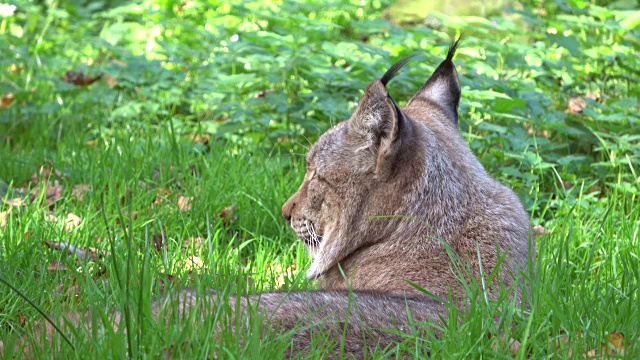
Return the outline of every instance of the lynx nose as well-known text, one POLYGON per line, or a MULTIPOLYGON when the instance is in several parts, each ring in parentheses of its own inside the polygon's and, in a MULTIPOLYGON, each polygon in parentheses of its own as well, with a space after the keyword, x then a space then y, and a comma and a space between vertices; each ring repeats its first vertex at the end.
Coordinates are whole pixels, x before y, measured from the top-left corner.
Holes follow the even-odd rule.
POLYGON ((295 206, 295 203, 291 197, 290 199, 286 201, 284 205, 282 207, 282 214, 285 219, 289 222, 291 221, 291 217, 292 211, 295 206))

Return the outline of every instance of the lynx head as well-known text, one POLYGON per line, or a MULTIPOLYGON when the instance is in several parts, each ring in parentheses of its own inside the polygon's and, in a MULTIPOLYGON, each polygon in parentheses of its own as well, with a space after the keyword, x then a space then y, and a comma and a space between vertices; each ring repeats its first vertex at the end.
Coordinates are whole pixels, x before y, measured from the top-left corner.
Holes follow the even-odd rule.
POLYGON ((456 197, 456 186, 455 174, 440 174, 436 179, 429 172, 453 172, 457 162, 477 162, 458 133, 457 126, 460 89, 457 73, 452 60, 459 41, 450 46, 447 56, 422 87, 409 101, 404 109, 400 109, 388 93, 386 85, 406 62, 402 61, 390 68, 381 79, 369 84, 351 117, 327 130, 310 149, 306 157, 307 172, 300 187, 283 206, 282 211, 300 239, 306 243, 314 260, 308 272, 310 278, 318 277, 346 257, 365 247, 409 231, 397 215, 425 217, 438 232, 446 227, 445 212, 433 197, 456 197), (435 214, 424 214, 424 202, 430 202, 435 214), (423 189, 434 186, 434 195, 423 189))

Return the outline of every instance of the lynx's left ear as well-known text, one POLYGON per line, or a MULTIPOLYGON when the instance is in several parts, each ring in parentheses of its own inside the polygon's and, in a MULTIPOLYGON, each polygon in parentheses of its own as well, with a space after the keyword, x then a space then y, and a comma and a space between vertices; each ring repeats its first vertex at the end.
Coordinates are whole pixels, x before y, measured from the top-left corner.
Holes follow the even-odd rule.
POLYGON ((458 75, 452 60, 459 44, 460 37, 450 47, 446 59, 439 65, 431 76, 418 92, 407 102, 407 107, 419 105, 426 106, 436 105, 443 110, 455 125, 457 125, 458 119, 458 109, 461 93, 458 75))
POLYGON ((362 166, 361 170, 367 171, 373 168, 376 175, 381 176, 386 176, 392 171, 394 160, 398 154, 404 138, 409 136, 410 124, 398 106, 390 96, 386 88, 387 83, 396 76, 398 72, 413 56, 401 60, 395 64, 385 73, 381 79, 375 81, 368 85, 357 107, 348 122, 348 133, 352 149, 362 166))
POLYGON ((352 150, 359 159, 363 171, 374 169, 377 174, 385 170, 386 166, 398 151, 400 143, 400 134, 404 127, 406 120, 399 108, 391 98, 381 80, 376 80, 368 86, 356 109, 348 122, 348 136, 352 150))

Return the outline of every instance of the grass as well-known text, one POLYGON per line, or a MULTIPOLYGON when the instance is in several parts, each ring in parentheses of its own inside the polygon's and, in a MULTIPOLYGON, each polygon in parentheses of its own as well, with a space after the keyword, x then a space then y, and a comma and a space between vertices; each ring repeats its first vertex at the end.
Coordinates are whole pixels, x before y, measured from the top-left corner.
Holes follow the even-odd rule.
MULTIPOLYGON (((180 358, 281 358, 290 346, 289 334, 261 334, 257 315, 231 324, 227 316, 235 301, 197 309, 190 317, 172 315, 175 304, 168 303, 166 316, 157 322, 149 317, 151 301, 182 288, 214 289, 223 296, 275 290, 314 289, 303 273, 310 263, 306 250, 279 214, 281 205, 296 190, 305 170, 301 153, 318 132, 345 115, 363 87, 397 56, 411 52, 410 47, 444 50, 435 44, 422 45, 425 32, 436 40, 449 37, 440 30, 391 28, 375 18, 384 4, 375 4, 364 12, 351 2, 327 12, 322 3, 296 4, 291 16, 255 5, 220 11, 220 19, 194 6, 174 15, 173 4, 157 0, 170 10, 145 13, 146 22, 175 31, 175 38, 154 39, 167 53, 151 53, 150 58, 165 58, 162 64, 139 57, 146 43, 138 38, 107 46, 94 31, 97 23, 113 35, 129 13, 105 12, 101 21, 79 13, 75 23, 52 9, 37 24, 6 17, 0 20, 0 33, 14 47, 0 49, 12 56, 0 59, 9 72, 0 74, 0 94, 16 92, 14 105, 0 107, 0 198, 26 200, 23 205, 0 204, 0 272, 0 276, 53 318, 89 311, 94 321, 76 329, 64 328, 75 349, 59 338, 36 358, 153 358, 168 354, 180 358), (80 88, 56 80, 70 67, 67 57, 86 68, 93 58, 121 82, 114 89, 100 83, 80 88), (46 241, 68 243, 87 251, 93 248, 109 253, 85 258, 47 245, 46 241), (199 27, 228 20, 230 30, 213 29, 204 45, 196 41, 199 27), (115 310, 128 314, 126 326, 110 333, 108 317, 115 310), (260 10, 272 15, 270 26, 257 32, 255 17, 260 10), (237 50, 221 45, 234 31, 242 31, 237 50), (276 36, 292 22, 301 36, 276 36), (65 226, 70 213, 81 219, 79 225, 65 226), (242 125, 239 132, 219 130, 226 125, 242 125), (112 57, 129 62, 126 68, 107 60, 112 57), (20 27, 24 37, 6 36, 20 27), (89 45, 85 45, 75 34, 87 34, 89 45), (356 63, 341 58, 345 54, 355 54, 356 63), (217 45, 212 58, 208 43, 217 45), (210 107, 215 112, 199 118, 210 107), (51 183, 50 195, 42 184, 51 183), (245 65, 236 58, 247 57, 245 65)), ((424 357, 427 346, 433 358, 596 358, 613 334, 624 336, 624 358, 640 358, 638 292, 640 280, 640 213, 637 140, 633 98, 638 95, 632 73, 638 64, 629 61, 622 70, 606 62, 609 47, 573 53, 570 59, 542 34, 505 22, 501 29, 460 18, 442 20, 454 29, 469 31, 460 55, 463 90, 461 129, 490 173, 518 191, 530 211, 532 223, 546 227, 546 234, 537 237, 536 278, 527 279, 533 296, 529 309, 521 309, 504 297, 496 302, 483 301, 482 284, 469 284, 469 303, 464 315, 451 308, 451 320, 436 339, 429 324, 415 324, 415 331, 393 349, 370 349, 372 358, 424 357), (565 97, 599 90, 601 98, 579 114, 565 114, 565 97), (506 45, 480 30, 518 35, 506 45), (510 96, 494 99, 496 90, 510 96), (510 347, 513 339, 522 346, 510 347)), ((5 343, 5 357, 21 357, 9 351, 32 323, 43 323, 41 314, 7 286, 0 285, 0 337, 5 343)), ((615 29, 597 34, 616 43, 616 56, 633 60, 633 45, 617 45, 633 31, 615 29)), ((316 332, 309 358, 321 358, 341 342, 316 332)), ((577 29, 570 15, 542 25, 577 29)), ((408 92, 413 82, 401 74, 393 93, 408 92)), ((579 39, 582 46, 601 42, 586 30, 579 39)), ((550 38, 571 48, 571 38, 550 38)), ((608 9, 592 7, 590 11, 609 16, 608 9)), ((422 76, 427 65, 418 65, 413 72, 422 76)), ((427 50, 426 64, 437 55, 427 50)), ((543 11, 560 11, 551 5, 543 11)))
MULTIPOLYGON (((207 320, 169 318, 166 325, 146 319, 152 298, 161 292, 161 287, 176 288, 187 286, 215 289, 225 294, 258 292, 269 290, 313 288, 303 276, 309 261, 306 251, 280 217, 280 207, 301 180, 303 165, 300 157, 269 153, 257 146, 210 143, 210 150, 199 150, 192 140, 172 133, 171 125, 117 129, 90 146, 83 142, 84 126, 66 126, 54 142, 48 126, 53 115, 42 114, 35 126, 23 132, 21 141, 31 146, 2 148, 4 178, 14 179, 13 189, 23 184, 46 158, 52 158, 51 165, 61 171, 62 197, 48 208, 37 201, 25 206, 12 208, 5 227, 0 232, 0 274, 46 312, 54 316, 87 309, 98 319, 115 309, 129 309, 132 319, 128 335, 121 332, 99 336, 92 329, 78 328, 72 337, 76 352, 60 341, 41 356, 112 357, 154 357, 167 352, 180 357, 211 357, 216 353, 238 358, 281 356, 288 346, 286 338, 267 334, 266 341, 258 336, 256 319, 235 332, 224 332, 216 342, 211 339, 217 322, 224 324, 225 307, 206 309, 207 320), (97 261, 79 261, 77 256, 45 246, 46 240, 108 250, 112 254, 97 261), (50 211, 60 219, 73 212, 83 220, 79 226, 65 231, 63 224, 45 220, 50 211), (91 185, 81 201, 71 196, 71 188, 79 183, 91 185), (177 196, 193 197, 191 210, 181 210, 175 200, 177 196), (221 217, 219 212, 235 202, 235 213, 221 217), (183 248, 184 239, 205 238, 197 250, 195 241, 183 248), (188 265, 192 255, 202 260, 201 267, 188 265), (297 269, 276 282, 282 269, 297 269), (49 268, 57 262, 66 265, 66 271, 49 268), (240 345, 237 334, 252 334, 240 345), (153 244, 160 237, 164 246, 158 251, 153 244)), ((605 213, 593 211, 584 187, 576 186, 563 196, 544 204, 557 214, 547 228, 549 233, 537 238, 536 278, 530 281, 533 297, 529 318, 506 299, 501 303, 471 302, 462 322, 450 323, 441 338, 430 340, 431 355, 449 358, 510 357, 508 338, 528 344, 517 356, 568 358, 598 348, 614 330, 623 334, 627 342, 626 358, 637 358, 640 315, 638 305, 640 205, 622 191, 598 200, 606 203, 605 213), (496 324, 491 320, 500 312, 506 320, 496 324)), ((21 335, 24 321, 43 321, 35 309, 4 285, 0 287, 2 339, 15 339, 21 335)), ((426 340, 409 336, 395 351, 423 352, 426 340)), ((471 284, 471 297, 475 299, 481 286, 471 284)), ((320 333, 318 347, 331 347, 320 333)), ((76 123, 72 117, 66 119, 69 124, 76 123)), ((323 357, 318 350, 312 357, 323 357)))

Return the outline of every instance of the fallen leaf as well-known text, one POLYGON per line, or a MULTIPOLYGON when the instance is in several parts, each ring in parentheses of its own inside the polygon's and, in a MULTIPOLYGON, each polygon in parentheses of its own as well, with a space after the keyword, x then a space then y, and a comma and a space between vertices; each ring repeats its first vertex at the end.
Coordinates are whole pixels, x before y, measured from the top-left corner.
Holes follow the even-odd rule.
POLYGON ((589 94, 585 95, 582 95, 577 97, 571 98, 570 99, 567 105, 566 113, 570 113, 577 114, 582 112, 583 110, 587 105, 584 99, 589 98, 587 99, 595 100, 596 98, 594 94, 589 94))
POLYGON ((4 228, 6 226, 9 215, 11 211, 11 209, 1 212, 0 213, 0 228, 4 228))
POLYGON ((188 238, 183 240, 182 247, 184 248, 188 248, 192 245, 196 251, 197 250, 201 248, 203 243, 204 243, 205 239, 201 237, 196 237, 194 238, 188 238))
POLYGON ((515 355, 519 352, 521 345, 521 343, 517 340, 512 338, 510 343, 509 346, 509 351, 512 352, 510 353, 515 355))
POLYGON ((607 339, 608 343, 606 344, 602 344, 601 349, 601 354, 614 355, 624 355, 625 351, 625 338, 622 333, 617 331, 612 331, 614 332, 610 333, 607 339))
POLYGON ((31 178, 32 183, 36 186, 39 182, 39 179, 47 180, 52 177, 54 178, 60 179, 63 177, 62 173, 58 170, 54 168, 51 161, 46 161, 45 164, 41 165, 38 171, 33 174, 31 178))
POLYGON ((0 97, 0 107, 8 107, 13 103, 14 99, 14 94, 12 93, 8 93, 3 95, 0 97))
POLYGON ((288 267, 283 267, 280 263, 270 264, 266 264, 266 268, 272 276, 273 281, 276 286, 280 288, 284 288, 285 284, 285 279, 293 277, 297 269, 296 263, 288 267))
POLYGON ((162 274, 165 275, 158 278, 159 284, 159 289, 160 295, 164 295, 165 289, 169 282, 170 283, 178 283, 180 282, 180 278, 179 278, 174 275, 170 274, 162 274), (164 278, 162 277, 166 277, 166 281, 164 278))
POLYGON ((82 219, 78 216, 72 213, 68 213, 66 218, 65 221, 65 230, 70 231, 80 226, 82 219))
POLYGON ((184 262, 179 263, 179 268, 186 272, 193 271, 197 271, 203 269, 205 265, 203 260, 196 256, 192 256, 187 258, 184 262))
POLYGON ((193 2, 190 0, 185 0, 180 3, 176 5, 174 5, 173 10, 174 12, 178 14, 185 10, 193 7, 193 2))
POLYGON ((72 196, 74 196, 78 201, 82 202, 84 198, 84 194, 90 190, 90 185, 86 184, 77 184, 72 187, 72 196))
MULTIPOLYGON (((47 206, 51 205, 62 197, 62 192, 63 188, 59 181, 55 180, 54 182, 49 181, 46 186, 46 188, 44 191, 45 201, 47 206)), ((34 188, 30 194, 30 199, 33 203, 40 195, 43 189, 39 188, 34 188)))
POLYGON ((57 261, 55 261, 53 262, 47 266, 47 270, 50 271, 65 271, 69 270, 67 266, 57 261))
POLYGON ((117 79, 107 74, 103 76, 104 80, 108 85, 108 86, 112 88, 120 85, 120 84, 117 79))
POLYGON ((223 221, 224 226, 228 226, 233 222, 237 221, 237 217, 235 215, 235 209, 236 205, 234 202, 233 204, 224 208, 219 212, 219 216, 223 221))
POLYGON ((161 234, 156 233, 155 235, 154 233, 152 238, 155 250, 159 252, 162 251, 163 245, 164 236, 161 234))
POLYGON ((25 202, 23 198, 18 197, 4 201, 5 204, 12 207, 19 207, 25 204, 25 202))
POLYGON ((186 137, 194 142, 198 143, 202 143, 204 145, 208 147, 208 146, 210 142, 210 138, 209 134, 204 133, 204 134, 191 133, 184 136, 186 137))
POLYGON ((535 237, 539 237, 543 235, 551 233, 542 226, 540 225, 536 225, 532 227, 531 231, 534 236, 535 237))
POLYGON ((29 321, 29 318, 21 312, 19 311, 17 315, 17 321, 20 326, 25 327, 29 321))
POLYGON ((188 211, 192 209, 192 206, 191 201, 195 198, 193 197, 189 197, 179 196, 178 201, 178 206, 181 212, 182 211, 188 211))
POLYGON ((72 83, 78 86, 87 86, 102 78, 104 74, 100 72, 97 76, 92 76, 84 75, 83 71, 78 72, 70 71, 66 71, 65 75, 61 77, 62 80, 69 83, 72 83))
POLYGON ((172 192, 168 189, 164 188, 157 188, 158 192, 157 193, 156 198, 153 203, 154 205, 158 205, 162 203, 163 199, 167 198, 171 193, 172 192))
POLYGON ((254 98, 260 98, 266 96, 266 93, 274 91, 271 89, 266 89, 259 92, 254 95, 254 98))

